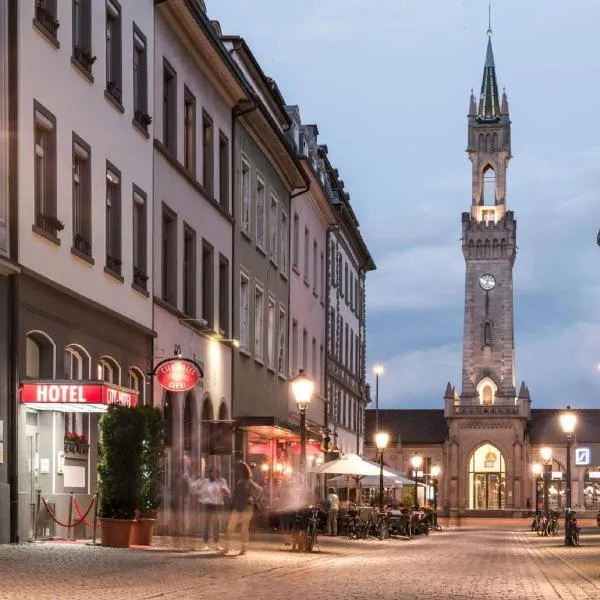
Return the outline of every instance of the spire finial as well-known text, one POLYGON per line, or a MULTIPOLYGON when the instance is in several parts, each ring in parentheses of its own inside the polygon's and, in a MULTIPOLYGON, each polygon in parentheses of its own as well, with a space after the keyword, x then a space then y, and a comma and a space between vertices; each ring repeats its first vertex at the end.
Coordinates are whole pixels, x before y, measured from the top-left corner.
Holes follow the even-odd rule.
POLYGON ((490 39, 492 37, 491 18, 491 1, 488 5, 488 27, 487 34, 490 39))

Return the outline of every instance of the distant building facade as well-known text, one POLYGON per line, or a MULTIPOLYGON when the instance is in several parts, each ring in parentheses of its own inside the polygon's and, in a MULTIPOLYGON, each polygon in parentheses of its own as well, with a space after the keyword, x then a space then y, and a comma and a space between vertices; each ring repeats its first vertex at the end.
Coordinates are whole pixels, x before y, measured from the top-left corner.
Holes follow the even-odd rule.
POLYGON ((350 197, 338 172, 329 162, 326 146, 320 146, 319 153, 325 172, 324 183, 335 211, 338 223, 336 227, 329 230, 327 249, 327 289, 328 337, 326 367, 326 385, 327 403, 326 426, 328 433, 330 452, 353 453, 362 454, 364 434, 364 411, 369 400, 366 382, 366 275, 377 268, 360 233, 358 221, 350 203, 350 197))

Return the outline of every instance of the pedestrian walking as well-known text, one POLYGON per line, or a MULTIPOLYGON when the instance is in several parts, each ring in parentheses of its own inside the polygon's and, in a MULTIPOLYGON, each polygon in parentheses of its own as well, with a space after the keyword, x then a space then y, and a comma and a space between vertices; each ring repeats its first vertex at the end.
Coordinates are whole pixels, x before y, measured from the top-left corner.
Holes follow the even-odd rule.
POLYGON ((328 512, 327 519, 327 531, 329 535, 337 536, 337 520, 340 502, 334 488, 330 487, 327 499, 328 512))
POLYGON ((232 495, 232 509, 227 526, 225 552, 229 554, 229 548, 232 540, 233 532, 239 523, 241 527, 241 537, 242 543, 240 555, 246 554, 249 542, 249 528, 253 513, 254 507, 259 501, 262 494, 262 488, 253 481, 250 467, 245 462, 241 462, 236 465, 235 483, 232 495))
POLYGON ((219 545, 221 524, 221 515, 225 497, 230 497, 230 492, 225 479, 220 476, 219 470, 216 466, 212 466, 209 471, 209 477, 199 480, 191 484, 191 491, 199 496, 199 502, 201 507, 203 520, 203 536, 204 544, 203 551, 209 550, 209 542, 212 535, 216 551, 221 551, 225 549, 219 545))

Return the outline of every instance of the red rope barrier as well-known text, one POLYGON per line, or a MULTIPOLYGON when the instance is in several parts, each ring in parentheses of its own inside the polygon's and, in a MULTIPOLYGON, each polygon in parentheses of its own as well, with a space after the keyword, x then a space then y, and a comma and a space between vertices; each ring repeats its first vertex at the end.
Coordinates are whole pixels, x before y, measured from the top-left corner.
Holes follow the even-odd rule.
MULTIPOLYGON (((90 505, 86 511, 84 515, 82 515, 77 499, 74 497, 73 499, 75 508, 79 516, 83 521, 86 526, 93 528, 93 524, 89 523, 85 518, 89 512, 94 502, 94 498, 92 498, 90 505)), ((100 519, 96 518, 96 526, 101 527, 100 519)))
POLYGON ((74 527, 82 523, 89 512, 93 504, 93 501, 88 508, 88 509, 83 517, 77 521, 74 522, 69 525, 65 524, 58 520, 51 510, 47 503, 46 499, 42 495, 41 497, 42 501, 48 513, 54 522, 63 527, 68 528, 74 527))

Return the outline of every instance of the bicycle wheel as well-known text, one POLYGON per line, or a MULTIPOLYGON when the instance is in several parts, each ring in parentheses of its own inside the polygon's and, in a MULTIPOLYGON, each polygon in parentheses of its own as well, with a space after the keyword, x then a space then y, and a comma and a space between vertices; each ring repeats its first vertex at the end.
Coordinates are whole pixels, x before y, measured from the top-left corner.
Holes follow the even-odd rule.
POLYGON ((552 536, 556 536, 558 534, 559 530, 559 524, 557 520, 555 520, 551 523, 550 528, 550 532, 552 536))
POLYGON ((537 525, 536 532, 538 536, 543 536, 545 532, 545 524, 542 522, 541 522, 537 525))

